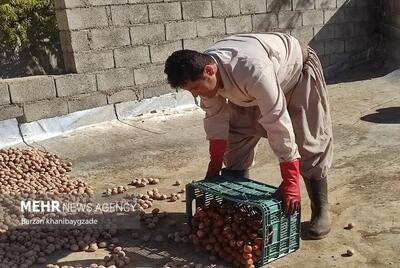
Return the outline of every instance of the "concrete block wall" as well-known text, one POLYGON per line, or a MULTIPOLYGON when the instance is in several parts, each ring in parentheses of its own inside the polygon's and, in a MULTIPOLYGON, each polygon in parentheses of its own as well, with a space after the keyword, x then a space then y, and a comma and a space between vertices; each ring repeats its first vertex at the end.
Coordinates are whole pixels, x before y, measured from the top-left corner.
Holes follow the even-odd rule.
POLYGON ((375 33, 378 24, 376 20, 377 4, 375 0, 100 0, 55 0, 57 17, 66 68, 76 74, 57 76, 40 76, 0 81, 0 120, 18 117, 20 122, 28 122, 119 102, 136 101, 174 91, 166 83, 163 71, 165 59, 174 51, 185 48, 201 51, 224 36, 237 33, 280 31, 294 35, 305 43, 309 43, 318 53, 324 66, 331 67, 350 60, 355 56, 373 47, 377 40, 375 33))
POLYGON ((378 0, 196 0, 145 0, 141 1, 125 0, 111 1, 57 0, 57 12, 66 59, 67 69, 76 73, 105 70, 115 68, 132 68, 134 73, 145 65, 154 65, 163 62, 170 52, 183 48, 203 49, 217 39, 230 34, 252 32, 282 31, 292 34, 305 43, 309 43, 317 50, 325 67, 339 63, 346 59, 375 45, 377 38, 373 36, 377 29, 378 0))
POLYGON ((384 0, 384 30, 385 46, 387 55, 389 60, 396 64, 400 66, 400 0, 384 0))
MULTIPOLYGON (((138 101, 145 98, 144 91, 140 88, 132 88, 129 86, 133 84, 133 75, 128 69, 113 69, 109 71, 95 74, 75 74, 55 76, 37 76, 0 80, 0 121, 17 118, 20 123, 26 123, 39 120, 45 118, 50 118, 84 110, 121 102, 126 101, 138 101), (119 91, 112 90, 116 87, 120 87, 125 89, 119 91)), ((151 92, 160 86, 153 86, 147 89, 151 92)), ((152 96, 156 96, 158 92, 153 92, 152 96)), ((167 88, 166 92, 171 92, 167 88)))

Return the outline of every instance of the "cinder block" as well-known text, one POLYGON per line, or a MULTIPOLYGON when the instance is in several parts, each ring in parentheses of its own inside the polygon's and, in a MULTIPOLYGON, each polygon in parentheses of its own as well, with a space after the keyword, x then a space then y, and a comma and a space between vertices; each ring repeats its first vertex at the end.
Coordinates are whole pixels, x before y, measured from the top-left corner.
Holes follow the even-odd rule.
POLYGON ((53 77, 49 76, 34 76, 30 77, 11 79, 8 80, 12 103, 22 103, 32 101, 41 100, 49 98, 55 98, 56 94, 55 85, 53 77))
POLYGON ((125 26, 140 23, 147 23, 149 19, 147 7, 146 5, 124 5, 122 6, 111 6, 111 8, 112 20, 114 25, 125 26))
POLYGON ((176 42, 171 42, 163 44, 155 45, 150 46, 151 61, 154 63, 155 62, 164 62, 171 54, 173 52, 177 50, 181 50, 182 48, 182 42, 180 41, 174 41, 176 42))
POLYGON ((211 18, 209 19, 203 19, 196 22, 197 26, 197 33, 199 37, 211 36, 214 35, 221 35, 226 33, 224 19, 211 18))
POLYGON ((221 34, 213 37, 213 42, 215 43, 225 38, 231 36, 227 34, 221 34))
MULTIPOLYGON (((366 8, 364 12, 363 21, 375 22, 379 20, 381 20, 380 17, 380 12, 382 11, 377 8, 366 8)), ((395 26, 400 27, 400 10, 396 16, 395 14, 395 26)))
POLYGON ((367 41, 365 37, 358 37, 356 38, 350 38, 345 40, 345 52, 351 53, 351 52, 363 49, 365 45, 364 45, 367 41))
POLYGON ((399 14, 395 15, 393 26, 400 29, 400 11, 399 14))
POLYGON ((251 14, 266 13, 267 9, 267 1, 263 0, 247 0, 245 1, 240 1, 240 6, 241 14, 251 14))
MULTIPOLYGON (((400 2, 396 0, 392 0, 393 11, 398 12, 396 13, 400 14, 400 2)), ((376 4, 376 1, 372 0, 369 0, 373 3, 371 4, 376 4)))
POLYGON ((151 87, 145 88, 143 92, 144 96, 144 98, 148 98, 155 97, 170 93, 175 92, 176 92, 176 90, 170 87, 169 84, 164 84, 160 85, 151 87))
POLYGON ((183 40, 183 48, 185 49, 189 49, 197 51, 202 52, 205 50, 214 43, 214 41, 212 37, 201 37, 203 38, 187 39, 183 40))
POLYGON ((240 5, 239 0, 212 0, 212 4, 213 14, 214 17, 223 17, 236 16, 240 14, 240 5))
POLYGON ((163 81, 165 80, 166 76, 164 73, 164 66, 163 64, 161 65, 154 65, 137 69, 134 69, 135 84, 140 85, 154 82, 163 81))
POLYGON ((314 50, 318 55, 319 56, 324 55, 325 53, 325 43, 324 41, 320 41, 312 40, 309 44, 314 50))
POLYGON ((353 27, 353 32, 354 36, 365 36, 369 34, 376 29, 376 25, 373 25, 368 23, 364 23, 356 22, 357 23, 352 23, 353 27))
POLYGON ((105 7, 91 7, 89 8, 79 8, 73 9, 57 10, 56 13, 59 30, 75 30, 102 27, 108 26, 108 18, 105 7))
POLYGON ((96 82, 95 75, 87 74, 72 74, 69 75, 54 76, 55 81, 56 85, 57 95, 59 97, 76 95, 86 93, 97 91, 97 86, 96 82))
POLYGON ((338 54, 332 54, 330 59, 330 63, 333 64, 337 64, 344 63, 348 61, 351 55, 352 54, 346 53, 340 53, 338 54))
POLYGON ((117 28, 97 29, 93 29, 89 34, 91 40, 90 45, 92 49, 108 48, 125 46, 130 44, 129 27, 124 27, 122 28, 117 28))
POLYGON ((7 83, 3 82, 2 83, 0 79, 0 105, 10 104, 10 95, 7 83))
POLYGON ((398 50, 398 46, 399 40, 390 40, 392 41, 387 41, 386 48, 387 46, 387 51, 390 51, 391 55, 390 62, 396 64, 400 65, 400 51, 398 50))
POLYGON ((105 94, 98 92, 98 93, 79 95, 80 96, 75 96, 69 100, 68 101, 68 105, 69 113, 71 113, 84 110, 103 106, 107 105, 107 97, 105 94))
POLYGON ((336 0, 315 0, 315 5, 316 9, 333 9, 337 7, 337 5, 336 0))
POLYGON ((46 118, 50 118, 64 115, 68 114, 68 109, 67 102, 62 99, 56 98, 54 99, 24 104, 23 111, 24 109, 24 114, 21 121, 24 123, 35 121, 46 118))
POLYGON ((56 9, 60 9, 71 8, 83 7, 84 3, 84 1, 80 0, 55 0, 54 3, 56 9))
POLYGON ((324 24, 324 14, 322 10, 308 10, 310 11, 305 11, 303 14, 303 25, 305 26, 316 25, 320 25, 324 24))
POLYGON ((120 5, 127 4, 128 2, 128 0, 83 0, 81 1, 88 2, 90 6, 101 6, 108 5, 106 6, 113 5, 120 5))
POLYGON ((355 7, 356 5, 356 0, 337 0, 337 6, 338 8, 345 7, 355 7))
POLYGON ((60 39, 62 50, 65 52, 70 52, 89 51, 90 47, 88 35, 89 31, 87 30, 84 30, 80 31, 60 31, 60 39))
POLYGON ((226 31, 228 34, 239 33, 247 33, 252 31, 252 24, 251 15, 245 15, 247 16, 242 16, 226 18, 226 31))
POLYGON ((128 3, 133 4, 144 3, 148 4, 149 3, 155 3, 164 2, 164 0, 128 0, 128 3))
POLYGON ((311 26, 307 26, 305 27, 294 29, 291 32, 291 34, 304 44, 308 44, 313 38, 313 27, 311 26))
MULTIPOLYGON (((380 1, 370 0, 357 0, 356 3, 357 7, 361 8, 371 6, 375 5, 373 4, 380 1)), ((399 2, 397 1, 399 0, 395 1, 395 2, 399 2)), ((355 3, 355 0, 354 1, 355 3)))
POLYGON ((275 12, 288 11, 292 10, 292 5, 291 0, 268 0, 267 3, 267 11, 270 12, 275 12))
POLYGON ((97 83, 99 92, 100 91, 108 91, 114 89, 122 88, 127 87, 134 86, 134 79, 132 70, 124 68, 120 68, 122 69, 114 69, 110 70, 100 73, 96 74, 97 83))
POLYGON ((131 38, 131 42, 133 45, 140 44, 158 43, 162 42, 166 40, 165 32, 165 28, 164 24, 149 24, 151 25, 146 25, 131 27, 130 30, 131 38))
POLYGON ((284 33, 290 35, 291 33, 291 29, 276 29, 273 31, 284 33))
POLYGON ((277 15, 273 13, 268 13, 270 14, 259 14, 255 15, 252 17, 253 21, 253 31, 258 32, 267 32, 272 30, 273 29, 278 28, 278 19, 277 15))
POLYGON ((63 54, 64 64, 66 72, 71 73, 77 72, 76 69, 75 58, 75 54, 71 52, 69 52, 63 51, 63 54))
POLYGON ((344 41, 342 40, 332 40, 330 41, 325 43, 325 52, 326 54, 343 53, 344 51, 344 41))
POLYGON ((212 13, 211 2, 209 1, 194 1, 192 2, 182 2, 183 20, 188 20, 202 18, 212 17, 212 13))
POLYGON ((139 96, 140 92, 139 90, 130 89, 126 89, 124 90, 110 93, 107 97, 109 105, 110 104, 118 103, 123 102, 139 100, 139 96))
POLYGON ((74 61, 72 66, 67 66, 67 70, 78 73, 83 73, 96 71, 114 68, 114 59, 112 50, 104 50, 102 51, 95 51, 75 53, 69 56, 66 53, 65 57, 73 57, 74 61))
POLYGON ((111 5, 126 4, 128 0, 55 0, 55 8, 57 9, 70 8, 85 7, 96 6, 107 5, 111 5))
POLYGON ((329 25, 319 26, 314 26, 314 39, 318 41, 319 40, 326 40, 333 39, 334 37, 334 25, 327 24, 329 25))
POLYGON ((186 21, 188 22, 175 22, 167 24, 166 25, 166 39, 169 40, 175 40, 193 38, 197 36, 196 31, 196 26, 195 22, 191 21, 186 21))
POLYGON ((293 0, 293 9, 296 10, 303 10, 314 9, 315 7, 315 0, 293 0))
POLYGON ((67 14, 67 10, 61 9, 63 10, 57 10, 55 11, 57 23, 58 28, 60 31, 65 30, 69 30, 68 18, 67 14))
POLYGON ((278 22, 279 28, 284 29, 291 29, 295 28, 303 26, 302 25, 302 16, 301 12, 295 11, 283 11, 278 14, 278 22))
POLYGON ((333 10, 324 10, 324 24, 325 24, 344 23, 345 21, 344 10, 342 9, 335 9, 333 10))
POLYGON ((346 8, 345 10, 344 8, 345 20, 347 22, 359 22, 363 20, 364 16, 365 8, 346 8))
POLYGON ((150 62, 150 55, 148 46, 139 46, 137 47, 131 47, 116 49, 114 50, 115 62, 117 68, 120 67, 133 67, 150 62))
POLYGON ((0 121, 16 118, 23 116, 23 110, 20 106, 12 104, 13 105, 0 105, 0 121))
POLYGON ((323 67, 324 68, 329 67, 327 66, 331 65, 330 60, 330 55, 322 55, 318 57, 320 58, 319 59, 321 63, 321 64, 323 67))
POLYGON ((344 24, 335 24, 334 27, 334 38, 345 38, 353 36, 354 32, 353 29, 353 25, 348 23, 344 24))
POLYGON ((174 2, 172 3, 162 3, 150 4, 148 5, 150 22, 161 22, 175 20, 180 20, 182 19, 181 8, 180 2, 174 2))
POLYGON ((382 17, 382 20, 383 24, 387 25, 391 25, 393 24, 393 20, 394 14, 389 13, 389 15, 388 13, 386 17, 385 15, 383 19, 382 17))

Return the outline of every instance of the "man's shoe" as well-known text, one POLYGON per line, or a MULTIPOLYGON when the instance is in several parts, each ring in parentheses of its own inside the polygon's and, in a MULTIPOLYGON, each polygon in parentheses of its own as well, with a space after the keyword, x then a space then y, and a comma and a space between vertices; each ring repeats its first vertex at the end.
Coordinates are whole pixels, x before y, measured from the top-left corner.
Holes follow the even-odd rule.
POLYGON ((325 238, 329 233, 331 229, 331 221, 330 212, 329 212, 327 179, 314 180, 308 179, 304 179, 307 190, 311 203, 311 217, 310 224, 308 232, 308 238, 317 240, 325 238))

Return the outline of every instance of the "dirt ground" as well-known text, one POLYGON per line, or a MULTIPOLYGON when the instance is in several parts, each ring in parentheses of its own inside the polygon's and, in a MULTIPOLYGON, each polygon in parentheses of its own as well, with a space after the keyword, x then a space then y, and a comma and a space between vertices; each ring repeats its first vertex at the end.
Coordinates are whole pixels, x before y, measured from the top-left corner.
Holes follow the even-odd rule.
MULTIPOLYGON (((385 76, 372 79, 366 78, 360 81, 341 82, 329 85, 335 144, 335 159, 329 177, 329 197, 333 223, 331 235, 322 241, 302 240, 300 249, 291 254, 268 265, 278 267, 400 267, 400 99, 400 71, 395 71, 385 76), (342 257, 347 249, 354 249, 355 253, 352 257, 342 257), (342 228, 351 222, 355 224, 355 228, 350 231, 342 228)), ((177 188, 171 184, 180 179, 184 184, 204 177, 207 161, 207 145, 202 127, 202 111, 194 109, 183 113, 166 112, 123 122, 116 121, 94 126, 35 144, 34 146, 48 150, 72 161, 73 165, 72 176, 85 178, 96 190, 99 194, 109 187, 128 184, 134 177, 161 177, 160 191, 167 193, 176 192, 177 188)), ((120 238, 132 258, 132 263, 129 267, 161 267, 169 256, 175 256, 192 261, 207 263, 207 257, 186 244, 144 242, 132 239, 128 233, 122 231, 120 238)), ((270 184, 278 185, 280 180, 277 160, 272 154, 266 140, 263 140, 257 154, 257 162, 252 170, 251 178, 270 184)), ((95 253, 71 253, 62 252, 52 257, 51 262, 68 263, 83 263, 102 258, 106 252, 99 251, 95 253)), ((185 202, 170 203, 163 201, 156 201, 155 206, 172 213, 172 217, 181 222, 185 221, 185 202)), ((302 183, 302 222, 308 221, 310 216, 309 201, 302 183)), ((167 226, 162 226, 151 233, 166 233, 170 232, 167 226)), ((146 190, 130 188, 129 192, 143 192, 146 190)), ((140 233, 148 232, 143 229, 140 233)))

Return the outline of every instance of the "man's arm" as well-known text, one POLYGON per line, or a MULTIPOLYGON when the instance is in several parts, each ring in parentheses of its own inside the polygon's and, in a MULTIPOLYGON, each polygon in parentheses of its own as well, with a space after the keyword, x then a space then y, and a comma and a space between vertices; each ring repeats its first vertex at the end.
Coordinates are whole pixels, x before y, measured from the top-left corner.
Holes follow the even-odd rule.
POLYGON ((227 140, 229 133, 229 112, 228 105, 226 99, 222 97, 217 94, 215 97, 209 98, 201 97, 200 106, 205 112, 204 122, 204 127, 206 134, 207 140, 216 139, 227 140))
POLYGON ((202 98, 200 106, 205 111, 204 126, 206 136, 209 141, 209 148, 210 160, 205 178, 211 178, 219 175, 219 173, 222 167, 223 159, 224 154, 226 149, 229 132, 229 112, 228 105, 225 98, 223 98, 218 95, 212 98, 202 98))
POLYGON ((292 124, 287 108, 286 100, 283 92, 277 80, 275 71, 272 65, 265 61, 254 61, 256 62, 247 63, 240 69, 240 73, 237 77, 243 78, 238 82, 248 95, 255 98, 261 113, 261 117, 258 122, 264 127, 267 132, 269 143, 272 149, 279 159, 281 174, 283 180, 278 190, 278 192, 282 195, 284 203, 284 210, 287 214, 291 214, 300 208, 299 160, 300 156, 298 151, 292 124))

